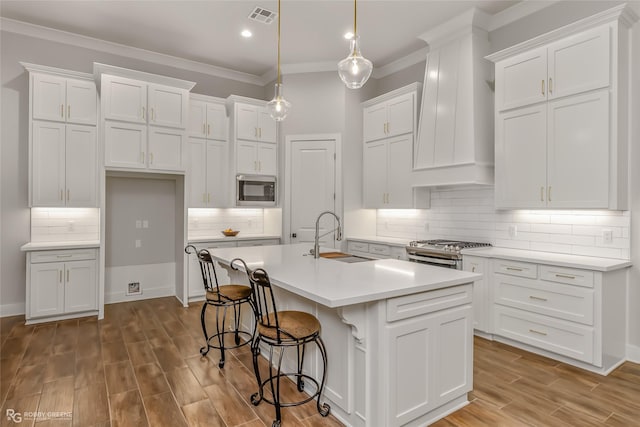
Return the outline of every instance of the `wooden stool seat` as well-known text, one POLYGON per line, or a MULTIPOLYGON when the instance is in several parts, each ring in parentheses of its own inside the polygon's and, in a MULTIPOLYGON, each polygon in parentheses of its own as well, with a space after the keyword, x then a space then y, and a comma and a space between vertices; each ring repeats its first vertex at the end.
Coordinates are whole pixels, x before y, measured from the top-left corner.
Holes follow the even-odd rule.
MULTIPOLYGON (((281 311, 277 313, 282 342, 290 340, 295 341, 300 341, 319 333, 321 325, 317 318, 310 314, 298 311, 281 311)), ((275 317, 274 313, 269 313, 269 321, 258 322, 258 334, 263 337, 273 339, 277 339, 277 329, 266 325, 275 325, 275 317)))
POLYGON ((233 284, 227 285, 219 286, 219 291, 214 290, 206 292, 206 299, 209 301, 219 301, 221 300, 236 301, 248 298, 250 297, 252 292, 250 287, 245 285, 233 284))

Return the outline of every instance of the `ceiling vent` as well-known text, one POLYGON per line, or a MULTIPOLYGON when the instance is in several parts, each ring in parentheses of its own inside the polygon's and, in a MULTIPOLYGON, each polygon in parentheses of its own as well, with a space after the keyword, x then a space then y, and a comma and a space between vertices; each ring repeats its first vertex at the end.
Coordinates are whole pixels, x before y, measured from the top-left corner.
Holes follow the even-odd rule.
POLYGON ((260 7, 256 7, 250 14, 248 17, 252 20, 266 24, 272 23, 277 16, 277 13, 271 11, 260 7))

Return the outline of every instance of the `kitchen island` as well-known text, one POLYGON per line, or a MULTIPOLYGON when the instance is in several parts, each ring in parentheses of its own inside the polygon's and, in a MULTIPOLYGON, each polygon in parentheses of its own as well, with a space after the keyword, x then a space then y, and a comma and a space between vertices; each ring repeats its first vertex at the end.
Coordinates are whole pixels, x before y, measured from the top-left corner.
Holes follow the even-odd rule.
MULTIPOLYGON (((210 255, 223 267, 227 267, 233 258, 242 258, 251 269, 263 268, 268 272, 275 290, 279 310, 301 310, 316 315, 322 324, 322 337, 328 350, 328 373, 324 397, 331 406, 333 415, 349 426, 420 426, 429 424, 467 404, 467 394, 472 388, 472 282, 479 278, 478 274, 391 259, 349 263, 308 255, 310 244, 214 249, 210 255)), ((304 373, 319 377, 322 367, 315 351, 307 351, 304 373)), ((229 271, 233 282, 248 282, 246 275, 240 271, 229 271)), ((285 365, 295 366, 294 358, 285 356, 285 365)))

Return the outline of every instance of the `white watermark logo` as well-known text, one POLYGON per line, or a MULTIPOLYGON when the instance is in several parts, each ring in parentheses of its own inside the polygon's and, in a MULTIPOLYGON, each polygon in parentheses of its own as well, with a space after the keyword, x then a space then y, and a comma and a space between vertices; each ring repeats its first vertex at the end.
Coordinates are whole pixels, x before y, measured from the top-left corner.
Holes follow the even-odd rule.
POLYGON ((12 421, 15 423, 19 423, 22 422, 22 417, 21 413, 17 412, 13 409, 8 409, 7 408, 6 413, 7 420, 12 421))
POLYGON ((32 411, 18 412, 14 409, 8 408, 5 413, 8 421, 12 421, 14 423, 20 423, 24 420, 44 420, 55 419, 72 420, 72 412, 64 411, 50 411, 46 412, 42 411, 32 411))

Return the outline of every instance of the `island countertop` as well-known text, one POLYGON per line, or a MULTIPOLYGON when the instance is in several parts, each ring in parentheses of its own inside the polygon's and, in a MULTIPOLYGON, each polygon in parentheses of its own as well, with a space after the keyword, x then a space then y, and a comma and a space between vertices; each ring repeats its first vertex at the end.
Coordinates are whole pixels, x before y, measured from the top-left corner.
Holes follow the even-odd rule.
MULTIPOLYGON (((330 308, 334 308, 375 301, 469 283, 482 277, 479 274, 393 259, 374 260, 356 263, 347 263, 325 258, 314 259, 312 255, 308 255, 311 244, 303 244, 228 248, 222 248, 210 250, 212 257, 223 264, 228 264, 235 258, 243 259, 250 269, 265 268, 272 282, 279 287, 330 308)), ((335 251, 335 249, 322 248, 321 252, 335 251)))

